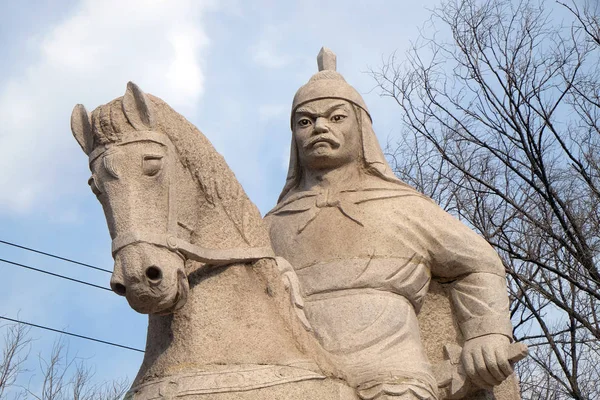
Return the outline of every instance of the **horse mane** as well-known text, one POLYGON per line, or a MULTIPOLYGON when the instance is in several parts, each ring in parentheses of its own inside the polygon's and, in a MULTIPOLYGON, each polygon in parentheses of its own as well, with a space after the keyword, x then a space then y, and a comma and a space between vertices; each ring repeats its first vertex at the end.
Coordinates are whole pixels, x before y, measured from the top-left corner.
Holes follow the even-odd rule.
MULTIPOLYGON (((250 201, 242 187, 222 156, 215 149, 207 138, 193 125, 161 99, 146 93, 145 95, 152 108, 155 124, 150 130, 165 134, 173 144, 181 162, 190 172, 198 184, 200 191, 210 205, 222 208, 240 233, 244 241, 250 246, 268 246, 270 242, 259 211, 255 205, 250 201)), ((123 96, 95 109, 91 114, 91 122, 93 138, 93 148, 119 142, 139 131, 132 124, 123 110, 123 96)))

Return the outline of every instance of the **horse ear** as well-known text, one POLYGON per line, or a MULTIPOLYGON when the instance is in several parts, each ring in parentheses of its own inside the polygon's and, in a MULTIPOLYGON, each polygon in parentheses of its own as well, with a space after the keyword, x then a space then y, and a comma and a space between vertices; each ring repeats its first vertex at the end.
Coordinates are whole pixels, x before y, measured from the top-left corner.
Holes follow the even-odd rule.
POLYGON ((132 82, 128 82, 127 89, 122 101, 123 112, 132 126, 137 130, 148 130, 154 128, 155 124, 155 118, 151 103, 146 95, 137 85, 132 82))
POLYGON ((93 144, 93 137, 89 114, 83 105, 79 104, 74 107, 71 117, 71 129, 74 136, 84 152, 88 154, 91 152, 93 144))

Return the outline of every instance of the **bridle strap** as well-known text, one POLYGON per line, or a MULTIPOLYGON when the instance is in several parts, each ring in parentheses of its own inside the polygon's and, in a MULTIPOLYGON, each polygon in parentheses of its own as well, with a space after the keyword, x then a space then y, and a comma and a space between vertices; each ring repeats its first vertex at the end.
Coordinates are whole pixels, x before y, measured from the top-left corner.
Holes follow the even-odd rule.
POLYGON ((271 247, 256 247, 224 249, 211 249, 198 246, 173 236, 147 232, 130 232, 121 235, 113 240, 112 245, 112 253, 114 257, 118 251, 128 245, 138 243, 147 243, 166 248, 183 256, 188 259, 213 265, 221 266, 241 262, 246 262, 255 261, 264 258, 276 258, 271 247))
POLYGON ((88 157, 90 165, 99 157, 109 150, 114 147, 118 147, 132 143, 136 142, 149 141, 155 142, 166 146, 170 146, 170 141, 166 138, 164 134, 152 131, 136 131, 134 136, 124 139, 119 142, 99 146, 89 153, 88 157))
MULTIPOLYGON (((177 227, 177 208, 175 194, 175 188, 169 176, 167 205, 168 209, 167 222, 167 234, 134 231, 121 234, 112 241, 112 254, 114 258, 119 250, 130 244, 141 243, 147 243, 166 248, 178 254, 183 258, 219 266, 242 262, 249 262, 264 258, 276 258, 271 247, 258 247, 223 249, 211 249, 198 246, 176 237, 177 227)), ((164 134, 152 131, 137 131, 135 135, 120 142, 105 146, 99 147, 90 153, 89 157, 90 165, 96 159, 112 148, 129 144, 135 142, 150 141, 165 145, 173 157, 175 153, 172 143, 164 134)))

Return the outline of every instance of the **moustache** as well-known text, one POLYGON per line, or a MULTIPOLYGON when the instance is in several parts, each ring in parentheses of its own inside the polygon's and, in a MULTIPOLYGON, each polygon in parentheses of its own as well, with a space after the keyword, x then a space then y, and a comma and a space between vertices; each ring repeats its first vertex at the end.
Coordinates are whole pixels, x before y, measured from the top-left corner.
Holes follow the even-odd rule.
POLYGON ((308 141, 304 146, 305 149, 307 149, 319 142, 326 142, 330 144, 334 147, 338 147, 340 146, 340 142, 334 137, 330 135, 320 135, 312 138, 308 140, 308 141))

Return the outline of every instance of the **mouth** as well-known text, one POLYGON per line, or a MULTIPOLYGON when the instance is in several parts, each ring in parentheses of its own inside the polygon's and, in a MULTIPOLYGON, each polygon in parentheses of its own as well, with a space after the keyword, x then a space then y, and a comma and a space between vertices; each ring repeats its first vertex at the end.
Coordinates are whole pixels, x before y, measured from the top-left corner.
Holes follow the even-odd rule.
POLYGON ((305 146, 306 149, 315 148, 315 147, 319 147, 319 145, 329 144, 330 146, 334 148, 339 147, 339 142, 334 138, 330 136, 327 136, 323 135, 321 136, 317 136, 309 140, 309 141, 305 146))
POLYGON ((185 304, 187 300, 189 289, 189 285, 187 280, 187 276, 181 271, 178 271, 178 285, 177 292, 173 301, 173 303, 170 307, 155 313, 158 315, 169 315, 182 308, 185 304))

